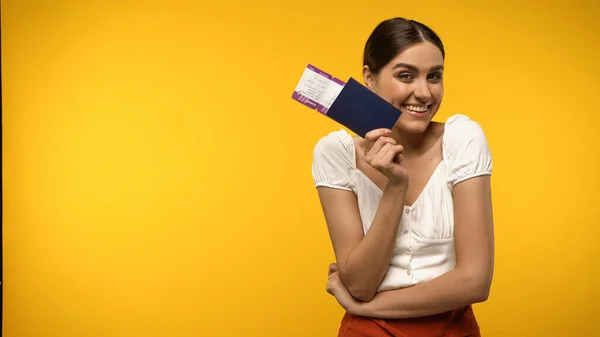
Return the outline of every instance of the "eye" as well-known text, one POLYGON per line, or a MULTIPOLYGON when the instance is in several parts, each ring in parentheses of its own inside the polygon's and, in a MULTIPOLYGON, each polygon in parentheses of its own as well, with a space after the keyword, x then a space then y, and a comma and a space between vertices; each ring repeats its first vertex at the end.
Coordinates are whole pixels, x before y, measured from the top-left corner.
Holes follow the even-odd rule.
POLYGON ((404 73, 400 73, 396 76, 401 80, 406 81, 411 81, 413 78, 412 74, 407 72, 402 72, 404 73))
POLYGON ((442 79, 442 74, 439 72, 435 72, 428 75, 428 77, 429 80, 437 81, 441 81, 442 79))

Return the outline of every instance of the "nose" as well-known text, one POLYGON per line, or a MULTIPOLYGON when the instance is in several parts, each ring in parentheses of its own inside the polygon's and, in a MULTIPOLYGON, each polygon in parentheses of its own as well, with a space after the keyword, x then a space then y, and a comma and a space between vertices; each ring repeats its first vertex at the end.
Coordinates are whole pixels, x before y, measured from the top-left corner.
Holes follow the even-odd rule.
POLYGON ((421 80, 419 81, 415 81, 415 86, 414 95, 416 99, 422 102, 426 102, 430 100, 432 95, 428 84, 426 80, 421 80))

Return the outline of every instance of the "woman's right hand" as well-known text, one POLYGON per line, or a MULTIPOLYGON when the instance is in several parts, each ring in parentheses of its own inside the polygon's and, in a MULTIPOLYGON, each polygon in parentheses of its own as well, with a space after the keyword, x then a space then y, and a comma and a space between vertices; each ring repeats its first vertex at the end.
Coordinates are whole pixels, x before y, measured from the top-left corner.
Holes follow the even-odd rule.
POLYGON ((404 185, 408 183, 408 173, 403 161, 403 149, 402 145, 397 144, 395 140, 391 137, 391 131, 388 129, 377 129, 369 132, 365 135, 365 156, 367 163, 386 176, 391 184, 404 185))

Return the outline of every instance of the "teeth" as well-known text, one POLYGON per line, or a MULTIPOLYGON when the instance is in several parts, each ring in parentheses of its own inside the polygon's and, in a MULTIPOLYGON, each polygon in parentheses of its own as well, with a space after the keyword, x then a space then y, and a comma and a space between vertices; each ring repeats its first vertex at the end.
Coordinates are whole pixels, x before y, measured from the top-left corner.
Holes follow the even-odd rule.
POLYGON ((428 107, 421 107, 409 105, 404 105, 405 108, 412 111, 419 112, 424 112, 428 110, 428 107))

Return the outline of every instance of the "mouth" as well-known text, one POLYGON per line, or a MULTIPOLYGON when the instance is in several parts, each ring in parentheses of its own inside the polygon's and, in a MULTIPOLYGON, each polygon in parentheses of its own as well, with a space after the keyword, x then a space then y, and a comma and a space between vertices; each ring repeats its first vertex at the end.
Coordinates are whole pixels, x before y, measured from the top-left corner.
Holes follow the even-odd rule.
POLYGON ((431 105, 432 104, 422 105, 403 104, 402 106, 401 104, 401 110, 413 116, 418 117, 423 117, 430 111, 431 105))

